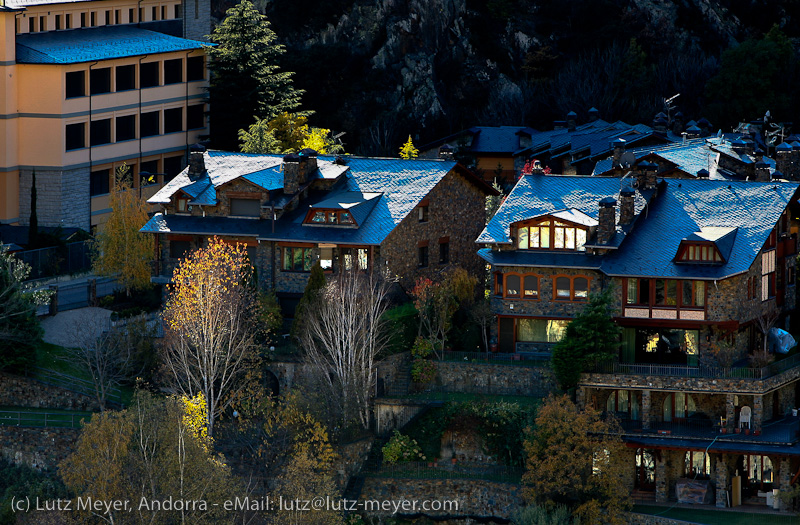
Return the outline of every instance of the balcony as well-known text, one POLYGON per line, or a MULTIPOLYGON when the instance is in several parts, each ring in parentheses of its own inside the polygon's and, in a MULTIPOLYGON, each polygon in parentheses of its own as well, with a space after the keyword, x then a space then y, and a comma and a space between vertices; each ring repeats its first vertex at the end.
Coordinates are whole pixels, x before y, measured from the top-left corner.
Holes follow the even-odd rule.
POLYGON ((627 419, 618 419, 624 435, 640 437, 654 437, 667 439, 674 438, 685 438, 704 439, 728 442, 781 444, 793 444, 800 441, 800 418, 795 416, 786 417, 765 422, 759 436, 754 433, 746 434, 743 428, 740 433, 735 433, 735 427, 731 426, 726 427, 723 434, 719 423, 708 419, 700 419, 688 418, 671 422, 657 421, 651 421, 649 427, 645 429, 642 421, 627 419))

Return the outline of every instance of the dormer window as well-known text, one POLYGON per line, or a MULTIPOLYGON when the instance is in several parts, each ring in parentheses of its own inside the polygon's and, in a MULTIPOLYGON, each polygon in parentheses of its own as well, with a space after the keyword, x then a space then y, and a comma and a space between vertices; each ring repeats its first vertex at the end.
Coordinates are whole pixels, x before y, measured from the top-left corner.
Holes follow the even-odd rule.
POLYGON ((681 240, 675 260, 679 263, 706 264, 722 264, 726 262, 735 240, 737 228, 727 227, 702 227, 700 232, 695 232, 681 240))
POLYGON ((189 199, 185 196, 180 196, 176 198, 176 209, 178 213, 188 212, 188 205, 189 199))
POLYGON ((716 247, 712 244, 691 244, 687 243, 683 247, 681 253, 678 258, 679 261, 686 262, 713 263, 719 263, 723 262, 722 258, 716 247))
POLYGON ((309 211, 304 222, 306 224, 329 225, 356 225, 355 221, 351 212, 343 210, 327 210, 313 209, 309 211))
POLYGON ((340 224, 354 224, 354 221, 352 216, 349 212, 345 211, 341 212, 340 211, 339 218, 340 224))
POLYGON ((587 229, 565 222, 554 220, 545 220, 518 226, 518 233, 517 248, 522 249, 547 249, 583 251, 587 238, 587 229))

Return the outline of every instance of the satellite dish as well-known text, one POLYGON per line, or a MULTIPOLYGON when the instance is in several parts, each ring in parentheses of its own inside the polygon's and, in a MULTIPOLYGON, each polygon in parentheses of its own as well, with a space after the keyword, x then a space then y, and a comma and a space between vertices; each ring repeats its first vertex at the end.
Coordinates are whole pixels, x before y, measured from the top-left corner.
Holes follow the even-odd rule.
POLYGON ((636 158, 633 152, 628 151, 623 153, 620 159, 620 165, 625 168, 630 168, 636 162, 636 158))

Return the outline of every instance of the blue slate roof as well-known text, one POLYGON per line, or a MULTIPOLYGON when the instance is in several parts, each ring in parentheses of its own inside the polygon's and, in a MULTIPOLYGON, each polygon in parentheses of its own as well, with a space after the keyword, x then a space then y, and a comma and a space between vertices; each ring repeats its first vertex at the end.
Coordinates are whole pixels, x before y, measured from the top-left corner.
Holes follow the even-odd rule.
POLYGON ((76 29, 67 31, 54 31, 16 35, 16 50, 17 62, 22 63, 51 64, 68 64, 135 56, 199 49, 208 44, 198 41, 190 40, 126 25, 76 29))
MULTIPOLYGON (((787 205, 800 187, 799 183, 676 179, 661 181, 656 196, 642 196, 637 192, 636 218, 632 228, 617 230, 615 249, 602 256, 582 256, 587 268, 596 257, 601 257, 600 270, 610 276, 666 277, 689 279, 721 279, 745 272, 750 268, 787 205), (681 242, 696 237, 706 240, 713 238, 726 256, 725 263, 715 265, 674 262, 681 242), (649 202, 646 213, 641 213, 639 197, 649 202)), ((509 225, 513 222, 565 207, 577 209, 596 218, 599 199, 610 196, 615 197, 624 181, 616 177, 576 177, 533 175, 522 178, 478 239, 478 243, 509 244, 509 225)), ((569 265, 570 260, 579 260, 574 253, 568 258, 559 253, 540 251, 510 251, 490 253, 479 252, 486 260, 500 264, 534 266, 541 260, 543 265, 569 265)))
MULTIPOLYGON (((338 180, 330 191, 311 191, 307 199, 302 200, 296 209, 281 216, 273 225, 271 220, 241 219, 156 214, 141 231, 151 233, 184 233, 255 236, 263 240, 277 240, 301 242, 380 245, 386 237, 457 164, 438 160, 414 160, 359 158, 347 158, 347 165, 334 164, 334 157, 318 156, 319 172, 314 177, 338 180), (303 226, 303 220, 311 207, 331 207, 332 202, 340 206, 344 203, 355 204, 351 209, 358 226, 303 226), (359 195, 358 202, 354 202, 353 195, 359 195)), ((201 180, 208 180, 215 187, 240 177, 247 178, 251 174, 278 170, 283 156, 246 154, 209 151, 204 154, 207 173, 201 180)), ((199 183, 189 181, 187 169, 147 201, 153 203, 169 202, 169 198, 177 191, 199 183)), ((282 185, 282 172, 280 183, 276 179, 267 186, 282 185)), ((286 196, 278 195, 276 202, 286 196)))
POLYGON ((537 133, 534 129, 526 127, 498 126, 500 127, 473 127, 468 130, 474 134, 471 151, 479 153, 511 153, 520 149, 520 133, 531 135, 537 133))

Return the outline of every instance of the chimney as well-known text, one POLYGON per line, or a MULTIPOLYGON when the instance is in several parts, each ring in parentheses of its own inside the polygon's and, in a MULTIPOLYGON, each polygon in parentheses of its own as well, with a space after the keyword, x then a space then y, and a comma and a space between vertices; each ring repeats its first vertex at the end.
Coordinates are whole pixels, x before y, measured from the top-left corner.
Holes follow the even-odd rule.
POLYGON ((619 225, 629 225, 633 220, 635 207, 634 208, 635 190, 629 186, 625 186, 620 192, 621 197, 620 210, 620 214, 619 225))
POLYGON ((202 177, 206 172, 204 161, 204 152, 206 151, 205 147, 200 144, 193 144, 190 148, 188 176, 191 181, 195 181, 202 177))
POLYGON ((296 154, 289 154, 283 157, 284 185, 283 190, 285 194, 294 194, 299 191, 300 181, 300 157, 296 154))
POLYGON ((564 121, 559 120, 561 121, 554 121, 553 125, 553 129, 556 130, 566 129, 568 124, 564 121))
POLYGON ((663 112, 659 112, 655 117, 652 123, 652 127, 654 131, 659 133, 666 134, 668 127, 669 123, 667 117, 663 112))
POLYGON ((776 147, 776 170, 784 174, 789 174, 791 171, 792 146, 784 142, 776 147))
POLYGON ((696 124, 701 130, 701 136, 708 136, 711 132, 711 123, 705 118, 701 118, 696 124))
POLYGON ((678 111, 673 117, 672 121, 670 122, 670 126, 674 134, 679 135, 684 131, 683 116, 682 112, 678 111))
POLYGON ((594 107, 593 107, 589 109, 588 114, 589 122, 594 122, 600 119, 600 113, 598 109, 594 107))
POLYGON ((614 237, 616 230, 615 226, 616 222, 616 207, 617 201, 611 197, 607 197, 599 200, 599 214, 597 234, 597 244, 608 244, 610 240, 614 237))
POLYGON ((687 127, 686 130, 686 135, 687 139, 695 139, 700 137, 702 132, 702 131, 698 126, 694 125, 687 127))
POLYGON ((697 171, 696 176, 699 179, 709 179, 710 175, 709 171, 705 169, 700 169, 702 170, 697 171))
POLYGON ((566 120, 568 129, 570 131, 575 131, 577 123, 577 115, 574 111, 570 111, 566 116, 566 120))
POLYGON ((301 158, 301 177, 300 184, 305 184, 308 180, 310 175, 314 173, 318 169, 317 158, 318 154, 316 150, 310 148, 302 149, 299 154, 301 158))
POLYGON ((612 162, 612 166, 616 167, 620 166, 621 162, 621 156, 625 153, 626 143, 625 139, 621 138, 618 138, 609 144, 613 151, 612 162))
POLYGON ((637 177, 637 184, 640 191, 647 189, 654 189, 656 186, 656 177, 658 169, 658 165, 648 162, 642 162, 637 165, 638 174, 637 177))
POLYGON ((760 182, 769 182, 771 179, 771 175, 769 169, 769 165, 762 160, 755 164, 755 181, 760 182))
POLYGON ((445 160, 451 161, 454 157, 454 151, 452 147, 448 144, 444 144, 438 149, 439 158, 445 160))
POLYGON ((742 137, 742 141, 744 145, 744 150, 746 154, 751 155, 755 154, 755 143, 751 137, 747 136, 748 137, 742 137))

